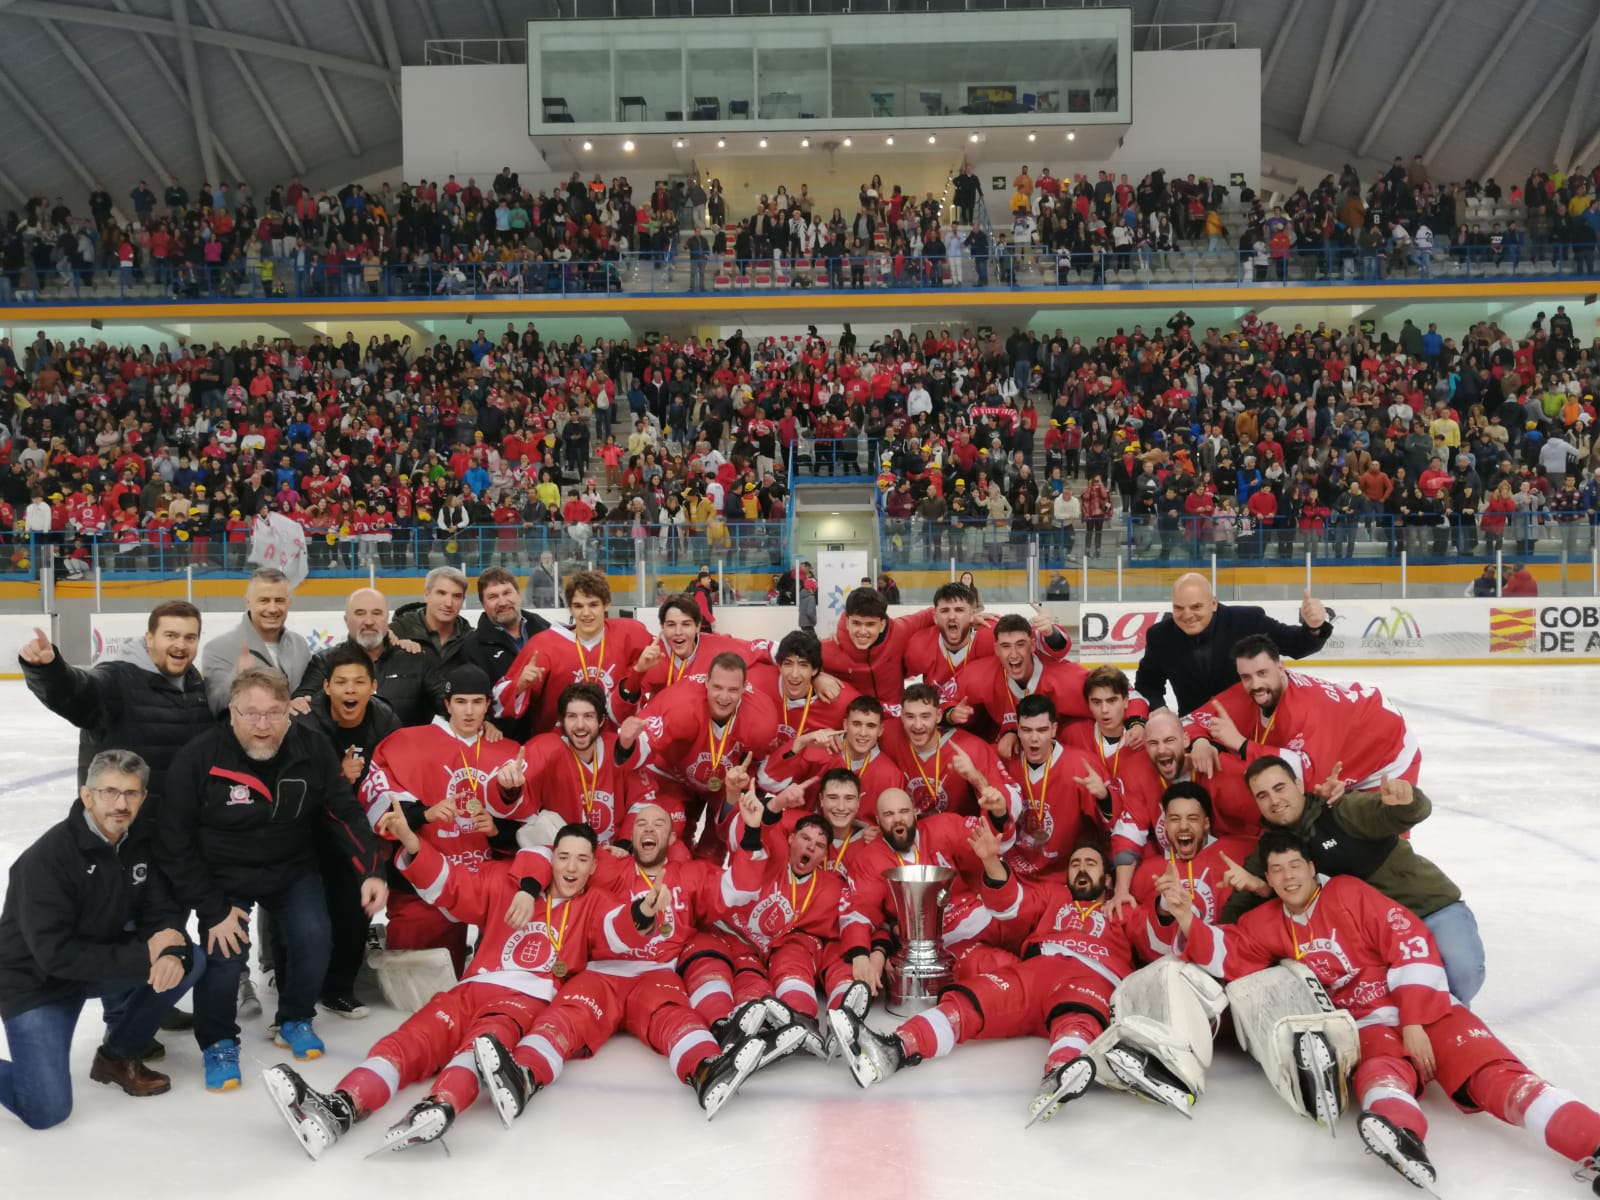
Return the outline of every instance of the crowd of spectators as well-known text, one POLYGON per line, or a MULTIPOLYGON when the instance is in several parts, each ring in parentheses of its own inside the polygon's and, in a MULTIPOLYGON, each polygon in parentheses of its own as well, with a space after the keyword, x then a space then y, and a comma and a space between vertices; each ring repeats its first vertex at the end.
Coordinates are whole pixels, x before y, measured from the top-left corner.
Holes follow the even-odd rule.
POLYGON ((1586 553, 1600 506, 1600 443, 1592 436, 1600 343, 1581 344, 1563 306, 1516 338, 1486 321, 1453 338, 1406 321, 1397 332, 1274 326, 1247 314, 1235 329, 1198 329, 1181 310, 1160 327, 1119 328, 1105 337, 898 329, 863 344, 853 331, 709 342, 545 341, 535 327, 420 347, 408 338, 168 346, 0 342, 4 384, 0 513, 14 566, 45 542, 81 568, 97 550, 109 570, 241 565, 253 516, 278 510, 306 527, 313 565, 422 569, 441 561, 527 566, 542 560, 631 562, 638 543, 673 564, 724 556, 736 563, 784 565, 790 472, 877 478, 891 535, 931 555, 1005 559, 1027 538, 1044 533, 1052 555, 1127 553, 1154 556, 1353 554, 1359 541, 1430 555, 1529 554, 1543 538, 1586 553))
POLYGON ((1060 177, 1021 165, 1006 199, 988 197, 972 164, 963 164, 940 193, 911 194, 875 175, 861 184, 853 210, 817 204, 807 184, 780 183, 751 202, 734 200, 717 179, 657 180, 646 195, 620 174, 530 191, 508 165, 483 187, 475 177, 314 191, 296 177, 259 195, 247 184, 204 183, 192 191, 173 179, 159 193, 141 179, 120 203, 102 188, 89 194, 86 213, 40 196, 7 216, 0 240, 0 303, 34 299, 52 283, 77 289, 98 279, 121 291, 151 283, 173 296, 607 291, 624 286, 627 264, 645 261, 670 273, 682 266, 689 290, 748 285, 753 273, 783 271, 790 286, 978 286, 1014 282, 1020 269, 1041 270, 1061 283, 1104 282, 1167 267, 1173 254, 1235 255, 1244 278, 1334 275, 1429 274, 1454 262, 1516 268, 1522 261, 1592 275, 1600 209, 1591 207, 1600 172, 1535 171, 1507 190, 1494 180, 1435 183, 1421 159, 1396 160, 1386 173, 1364 184, 1354 167, 1287 195, 1264 197, 1247 185, 1153 171, 1136 180, 1108 171, 1060 177))

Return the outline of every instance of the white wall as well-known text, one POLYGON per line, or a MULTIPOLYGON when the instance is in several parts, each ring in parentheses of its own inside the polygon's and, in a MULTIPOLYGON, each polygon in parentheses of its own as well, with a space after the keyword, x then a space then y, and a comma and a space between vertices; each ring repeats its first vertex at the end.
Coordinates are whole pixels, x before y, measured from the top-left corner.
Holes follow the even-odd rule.
POLYGON ((473 176, 485 191, 503 166, 510 165, 526 188, 549 188, 556 180, 527 133, 527 67, 520 65, 488 66, 404 67, 402 71, 402 142, 405 180, 414 184, 420 179, 443 181, 452 172, 461 184, 473 176))

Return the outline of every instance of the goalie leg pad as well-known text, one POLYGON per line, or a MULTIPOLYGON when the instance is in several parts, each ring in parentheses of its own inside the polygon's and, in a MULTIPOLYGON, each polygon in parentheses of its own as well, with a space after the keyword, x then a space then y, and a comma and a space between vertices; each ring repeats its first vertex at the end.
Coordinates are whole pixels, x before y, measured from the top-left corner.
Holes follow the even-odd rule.
POLYGON ((1341 1113, 1348 1102, 1348 1077, 1359 1060, 1359 1033, 1351 1015, 1335 1007, 1311 971, 1299 963, 1285 962, 1228 984, 1226 991, 1233 1013, 1236 1036, 1242 1047, 1261 1065, 1272 1087, 1294 1111, 1317 1122, 1319 1115, 1317 1098, 1321 1091, 1313 1085, 1315 1071, 1304 1066, 1315 1044, 1301 1035, 1318 1034, 1335 1061, 1331 1072, 1337 1091, 1337 1107, 1341 1113))
MULTIPOLYGON (((1113 1023, 1090 1047, 1097 1056, 1097 1067, 1105 1068, 1104 1052, 1117 1045, 1127 1045, 1152 1055, 1196 1094, 1203 1091, 1205 1073, 1211 1062, 1215 1025, 1228 1004, 1223 987, 1198 967, 1171 959, 1163 959, 1136 971, 1121 982, 1112 998, 1113 1023)), ((1102 1069, 1098 1076, 1109 1086, 1119 1086, 1114 1071, 1102 1069)))

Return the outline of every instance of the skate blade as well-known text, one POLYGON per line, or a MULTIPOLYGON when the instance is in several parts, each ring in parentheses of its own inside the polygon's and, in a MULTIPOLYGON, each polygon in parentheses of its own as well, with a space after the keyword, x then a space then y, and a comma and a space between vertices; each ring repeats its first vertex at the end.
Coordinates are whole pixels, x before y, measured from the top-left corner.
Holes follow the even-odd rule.
POLYGON ((324 1127, 318 1122, 304 1115, 294 1098, 294 1085, 275 1068, 269 1068, 261 1072, 264 1088, 273 1105, 295 1136, 305 1153, 315 1162, 333 1144, 324 1127))
POLYGON ((1315 1122, 1326 1128, 1333 1139, 1337 1139, 1337 1122, 1339 1115, 1335 1075, 1336 1065, 1325 1040, 1319 1036, 1307 1034, 1302 1036, 1296 1049, 1300 1069, 1316 1075, 1318 1084, 1315 1122))
POLYGON ((763 1054, 756 1069, 763 1069, 795 1053, 804 1047, 808 1032, 801 1026, 792 1024, 784 1027, 772 1034, 772 1042, 769 1049, 763 1054))
POLYGON ((437 1145, 443 1152, 445 1158, 453 1157, 442 1134, 430 1139, 412 1139, 398 1138, 392 1142, 387 1139, 374 1150, 363 1157, 366 1162, 386 1155, 411 1149, 417 1146, 428 1145, 437 1145))
POLYGON ((1119 1055, 1113 1052, 1106 1056, 1106 1061, 1113 1074, 1139 1098, 1175 1110, 1191 1120, 1195 1097, 1188 1093, 1182 1093, 1167 1085, 1151 1080, 1127 1066, 1119 1055))
POLYGON ((489 1094, 493 1107, 504 1128, 509 1130, 517 1117, 521 1115, 521 1110, 516 1103, 516 1097, 510 1090, 499 1085, 497 1081, 498 1073, 502 1065, 498 1051, 486 1038, 475 1039, 473 1046, 474 1063, 481 1082, 489 1094))
POLYGON ((1063 1072, 1056 1090, 1048 1097, 1036 1097, 1030 1106, 1031 1116, 1024 1128, 1030 1128, 1037 1123, 1048 1120, 1070 1099, 1082 1094, 1093 1082, 1092 1064, 1086 1059, 1080 1059, 1069 1065, 1063 1072), (1080 1064, 1088 1064, 1087 1071, 1080 1064))
POLYGON ((1358 1127, 1361 1138, 1368 1152, 1372 1154, 1416 1187, 1437 1197, 1436 1178, 1429 1172, 1413 1164, 1401 1154, 1392 1132, 1386 1124, 1363 1119, 1358 1127))
POLYGON ((713 1119, 761 1064, 765 1046, 760 1040, 752 1038, 740 1044, 734 1056, 735 1072, 730 1078, 715 1086, 708 1092, 704 1108, 708 1122, 713 1119))
POLYGON ((829 1010, 828 1018, 839 1053, 848 1067, 859 1086, 866 1088, 877 1081, 876 1072, 871 1069, 860 1054, 855 1041, 855 1030, 849 1013, 844 1008, 829 1010))

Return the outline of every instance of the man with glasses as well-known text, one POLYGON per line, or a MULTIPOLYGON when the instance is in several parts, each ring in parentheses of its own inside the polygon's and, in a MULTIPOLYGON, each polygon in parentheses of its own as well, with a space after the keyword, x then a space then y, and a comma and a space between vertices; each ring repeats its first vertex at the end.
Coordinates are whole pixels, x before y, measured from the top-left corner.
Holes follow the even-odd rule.
POLYGON ((249 948, 248 912, 257 901, 270 916, 279 995, 274 1040, 301 1060, 318 1057, 325 1051, 311 1024, 329 960, 331 936, 317 856, 317 822, 324 822, 361 879, 361 901, 369 917, 381 909, 387 898, 378 847, 331 744, 312 729, 290 725, 289 687, 281 673, 257 667, 236 674, 227 696, 228 721, 202 733, 175 758, 157 820, 156 856, 181 903, 195 911, 206 941, 207 969, 195 998, 195 1034, 204 1055, 207 1090, 224 1091, 239 1087, 237 995, 249 948))
POLYGON ((136 753, 110 749, 93 756, 78 806, 19 856, 12 868, 0 924, 0 1012, 11 1060, 0 1059, 0 1104, 32 1129, 46 1129, 64 1122, 73 1108, 69 1056, 76 1023, 87 998, 102 998, 108 1029, 90 1068, 90 1078, 140 1098, 170 1091, 169 1078, 146 1067, 140 1059, 164 1016, 195 981, 203 967, 183 930, 187 915, 172 898, 162 873, 153 866, 150 823, 135 821, 148 793, 149 767, 136 753))

